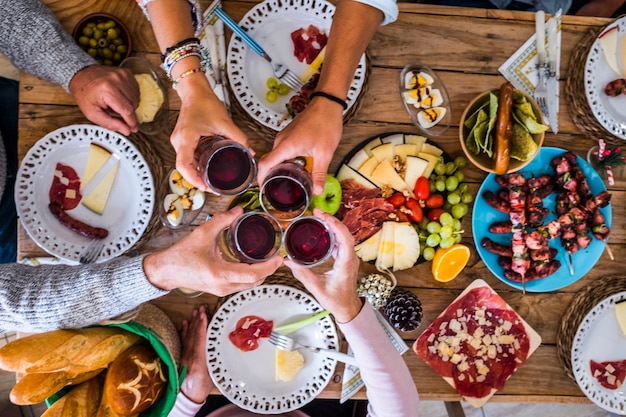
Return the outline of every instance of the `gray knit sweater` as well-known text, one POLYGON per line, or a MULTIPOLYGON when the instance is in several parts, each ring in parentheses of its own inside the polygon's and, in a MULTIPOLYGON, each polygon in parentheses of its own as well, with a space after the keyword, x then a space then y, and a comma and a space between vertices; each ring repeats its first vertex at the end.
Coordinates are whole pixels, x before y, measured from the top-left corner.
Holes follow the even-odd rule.
MULTIPOLYGON (((143 257, 131 258, 123 257, 103 264, 80 266, 45 266, 35 267, 18 264, 0 265, 0 329, 31 332, 63 328, 81 327, 125 312, 143 303, 167 293, 150 284, 143 271, 143 257)), ((36 0, 0 0, 0 50, 21 70, 58 84, 67 90, 74 73, 96 62, 80 49, 63 29, 51 12, 36 0)), ((3 193, 6 177, 6 154, 0 137, 0 197, 3 193)))

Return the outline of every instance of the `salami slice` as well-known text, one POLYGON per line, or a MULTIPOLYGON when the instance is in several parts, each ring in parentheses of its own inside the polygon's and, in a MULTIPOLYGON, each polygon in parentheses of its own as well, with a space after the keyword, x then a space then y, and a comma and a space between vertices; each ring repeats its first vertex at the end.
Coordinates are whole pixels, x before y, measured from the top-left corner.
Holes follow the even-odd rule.
POLYGON ((57 162, 52 182, 49 192, 50 203, 56 204, 64 210, 70 210, 75 208, 79 203, 82 197, 80 190, 80 178, 74 169, 70 166, 57 162))
POLYGON ((613 390, 620 388, 622 385, 626 376, 626 360, 598 362, 590 359, 590 369, 593 376, 602 386, 608 389, 613 390))

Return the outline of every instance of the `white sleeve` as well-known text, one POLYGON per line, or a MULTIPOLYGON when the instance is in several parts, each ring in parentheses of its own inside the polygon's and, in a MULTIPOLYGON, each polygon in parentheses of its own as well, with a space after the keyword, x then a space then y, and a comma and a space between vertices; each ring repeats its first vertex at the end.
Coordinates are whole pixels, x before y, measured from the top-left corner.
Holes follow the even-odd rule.
POLYGON ((353 0, 371 6, 383 12, 384 14, 384 18, 380 26, 386 25, 393 22, 397 20, 398 14, 398 8, 396 0, 353 0))

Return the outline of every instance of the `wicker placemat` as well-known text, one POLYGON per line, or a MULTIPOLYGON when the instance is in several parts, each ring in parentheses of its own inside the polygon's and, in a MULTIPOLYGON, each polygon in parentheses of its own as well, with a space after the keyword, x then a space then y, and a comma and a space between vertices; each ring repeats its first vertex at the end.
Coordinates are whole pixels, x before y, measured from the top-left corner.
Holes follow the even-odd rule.
POLYGON ((127 138, 135 145, 146 161, 152 173, 155 192, 155 202, 152 215, 148 225, 140 239, 128 251, 136 250, 152 237, 154 233, 160 229, 161 225, 157 209, 165 196, 166 188, 160 186, 164 183, 166 172, 162 159, 156 151, 151 143, 150 137, 141 133, 134 133, 127 138))
MULTIPOLYGON (((230 109, 233 116, 236 116, 237 120, 242 120, 246 126, 257 133, 259 137, 268 142, 273 143, 275 137, 278 131, 264 125, 252 117, 240 104, 233 92, 228 82, 227 87, 230 98, 230 109)), ((369 78, 371 70, 371 61, 368 53, 366 51, 366 58, 364 78, 362 87, 354 103, 344 115, 343 120, 344 125, 348 123, 360 109, 363 101, 362 99, 367 91, 369 78)))
POLYGON ((577 293, 565 311, 561 319, 561 323, 557 333, 557 353, 560 361, 568 377, 575 381, 576 380, 572 370, 571 355, 573 340, 580 324, 590 310, 603 300, 612 295, 626 290, 626 276, 621 275, 619 276, 608 276, 594 281, 583 288, 577 293))
POLYGON ((609 143, 616 145, 622 145, 624 140, 615 136, 606 130, 598 121, 595 117, 588 103, 585 91, 585 68, 588 54, 598 34, 602 32, 606 26, 599 29, 595 28, 590 29, 577 46, 570 59, 568 76, 566 80, 566 84, 565 93, 569 103, 568 110, 572 119, 577 127, 584 133, 597 140, 602 139, 609 143))

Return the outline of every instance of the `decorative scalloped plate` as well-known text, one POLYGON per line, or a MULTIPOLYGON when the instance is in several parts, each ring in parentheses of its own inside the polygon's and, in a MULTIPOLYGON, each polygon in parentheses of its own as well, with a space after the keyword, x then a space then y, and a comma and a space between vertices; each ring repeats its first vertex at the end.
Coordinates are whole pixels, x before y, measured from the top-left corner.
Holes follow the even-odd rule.
MULTIPOLYGON (((294 55, 291 33, 296 30, 313 24, 328 35, 335 10, 335 6, 324 0, 267 0, 252 8, 238 24, 276 61, 287 65, 290 69, 298 74, 303 74, 308 67, 306 63, 299 62, 294 55)), ((292 118, 286 117, 287 111, 285 106, 295 91, 270 104, 265 98, 267 90, 266 80, 274 76, 271 65, 247 46, 238 36, 233 35, 229 44, 227 68, 230 85, 241 107, 255 120, 265 126, 277 131, 283 130, 290 122, 292 118)), ((348 106, 344 114, 354 105, 365 82, 366 70, 366 57, 363 53, 355 73, 354 80, 348 92, 346 101, 348 106)))
MULTIPOLYGON (((323 309, 316 300, 309 295, 297 289, 282 285, 261 285, 261 286, 237 293, 226 300, 214 315, 208 327, 207 338, 207 363, 212 379, 222 394, 239 407, 260 414, 278 414, 298 409, 311 401, 323 390, 333 377, 336 361, 307 350, 301 350, 305 361, 304 366, 290 382, 275 381, 275 347, 265 339, 261 340, 257 349, 249 352, 242 352, 230 342, 228 335, 236 326, 237 321, 241 318, 250 315, 255 315, 267 320, 273 320, 275 325, 295 321, 323 309)), ((338 336, 333 321, 328 316, 289 335, 306 344, 334 349, 338 349, 338 336)))
MULTIPOLYGON (((620 77, 611 70, 603 54, 599 39, 596 39, 592 45, 588 54, 586 63, 584 76, 585 84, 584 88, 589 106, 598 122, 610 133, 622 139, 626 139, 626 95, 621 95, 618 97, 609 97, 604 92, 605 86, 610 82, 620 77)), ((618 42, 618 46, 621 46, 621 42, 626 42, 626 17, 622 17, 615 22, 611 27, 617 26, 619 35, 622 39, 618 42)), ((602 32, 606 33, 606 29, 602 32)))
POLYGON ((626 386, 613 390, 605 388, 593 377, 590 368, 590 359, 600 362, 612 360, 621 360, 626 359, 626 337, 622 336, 614 311, 615 303, 626 299, 626 292, 619 292, 606 298, 592 308, 581 322, 574 337, 572 345, 572 370, 578 384, 585 395, 598 406, 610 412, 621 415, 626 414, 626 386))
POLYGON ((72 166, 81 177, 85 168, 91 142, 100 144, 120 157, 120 166, 104 213, 100 216, 79 204, 75 209, 68 211, 73 217, 93 226, 106 228, 109 232, 105 245, 97 262, 102 262, 122 254, 133 246, 143 234, 150 221, 155 199, 153 179, 148 164, 134 145, 122 135, 95 125, 81 124, 61 128, 49 133, 37 142, 28 152, 21 163, 16 180, 15 197, 18 215, 29 236, 42 248, 52 255, 69 262, 78 262, 81 253, 92 240, 76 233, 61 224, 48 209, 50 188, 57 162, 72 166))

